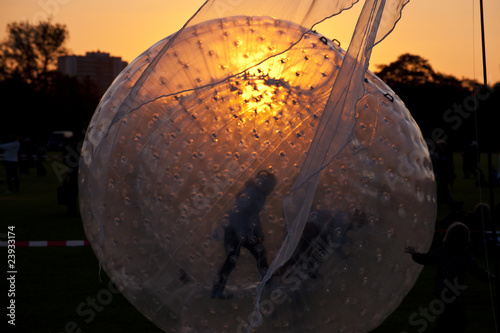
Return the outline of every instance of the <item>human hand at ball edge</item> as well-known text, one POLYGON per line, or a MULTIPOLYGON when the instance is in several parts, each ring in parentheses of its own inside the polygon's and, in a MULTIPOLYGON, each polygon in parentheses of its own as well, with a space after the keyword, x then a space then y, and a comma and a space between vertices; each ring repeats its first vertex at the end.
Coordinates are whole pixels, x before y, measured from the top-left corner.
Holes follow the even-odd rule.
POLYGON ((405 253, 408 253, 412 255, 415 253, 416 253, 415 248, 412 246, 406 246, 405 249, 405 253))

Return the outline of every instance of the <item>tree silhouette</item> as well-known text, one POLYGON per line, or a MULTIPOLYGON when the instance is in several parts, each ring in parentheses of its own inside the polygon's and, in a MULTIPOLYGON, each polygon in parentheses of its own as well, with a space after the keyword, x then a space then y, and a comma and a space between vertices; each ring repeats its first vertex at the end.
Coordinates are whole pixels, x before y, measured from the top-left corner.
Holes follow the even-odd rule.
POLYGON ((474 92, 474 88, 478 83, 470 80, 461 81, 453 76, 435 72, 427 60, 417 55, 403 54, 395 61, 387 65, 379 65, 376 74, 390 86, 403 100, 412 114, 428 141, 435 144, 439 139, 446 139, 452 149, 459 150, 474 139, 473 122, 475 118, 460 112, 460 107, 474 92))
POLYGON ((378 70, 377 75, 385 81, 390 87, 401 85, 413 87, 426 84, 435 80, 436 74, 427 60, 417 55, 407 54, 400 55, 397 60, 387 65, 377 65, 378 70))
POLYGON ((34 25, 27 22, 14 22, 7 25, 8 38, 0 44, 0 80, 3 80, 16 77, 20 78, 28 83, 32 83, 37 79, 43 78, 50 71, 56 69, 58 56, 66 54, 66 50, 63 45, 69 35, 65 25, 54 24, 49 20, 34 25))
POLYGON ((68 37, 66 26, 53 23, 49 20, 33 25, 27 22, 15 22, 7 25, 8 35, 7 39, 0 44, 0 99, 2 100, 0 130, 0 136, 9 133, 44 140, 55 130, 71 130, 79 133, 86 127, 99 100, 95 85, 91 82, 79 82, 77 78, 64 75, 57 71, 57 57, 67 53, 64 44, 68 37))

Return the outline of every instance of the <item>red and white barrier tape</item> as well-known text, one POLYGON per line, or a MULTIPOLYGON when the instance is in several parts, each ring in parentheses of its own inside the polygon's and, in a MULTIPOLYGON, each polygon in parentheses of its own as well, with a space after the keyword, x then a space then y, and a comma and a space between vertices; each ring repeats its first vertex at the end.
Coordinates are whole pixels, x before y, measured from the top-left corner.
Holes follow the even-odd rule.
MULTIPOLYGON (((14 245, 17 247, 69 247, 88 246, 90 245, 89 241, 85 240, 63 240, 61 241, 16 241, 14 245)), ((6 247, 10 244, 5 241, 0 241, 0 247, 6 247)))
MULTIPOLYGON (((16 241, 14 245, 17 247, 70 247, 89 246, 90 244, 88 240, 64 240, 60 241, 16 241)), ((6 247, 10 244, 6 241, 0 241, 0 247, 6 247)), ((500 231, 497 231, 496 233, 498 241, 500 241, 500 231)), ((436 232, 440 233, 442 232, 446 232, 446 230, 436 230, 436 232)), ((485 234, 492 234, 492 231, 486 231, 485 234)))
MULTIPOLYGON (((60 155, 25 155, 23 154, 18 156, 20 162, 25 161, 35 161, 40 160, 42 161, 47 160, 51 161, 56 160, 62 160, 64 156, 60 155)), ((0 161, 4 161, 4 155, 0 153, 0 161)))

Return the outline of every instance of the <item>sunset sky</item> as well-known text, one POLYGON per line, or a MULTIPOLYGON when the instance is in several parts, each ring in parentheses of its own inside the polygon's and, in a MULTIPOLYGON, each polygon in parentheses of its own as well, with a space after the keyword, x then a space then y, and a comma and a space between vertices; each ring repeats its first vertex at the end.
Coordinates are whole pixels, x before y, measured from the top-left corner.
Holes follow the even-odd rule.
MULTIPOLYGON (((178 30, 185 22, 202 4, 202 0, 16 0, 0 0, 0 39, 5 41, 7 23, 25 20, 35 23, 52 15, 53 22, 65 24, 69 32, 69 39, 66 45, 71 54, 82 55, 89 51, 99 51, 122 57, 128 63, 154 43, 178 30)), ((427 59, 436 71, 445 74, 453 75, 460 79, 465 78, 476 78, 479 82, 483 82, 479 9, 479 0, 413 0, 403 9, 403 17, 389 37, 376 46, 372 54, 370 69, 374 70, 378 64, 388 64, 404 53, 412 53, 427 59)), ((489 84, 500 82, 500 0, 484 0, 488 79, 489 84)), ((363 0, 352 8, 326 23, 322 23, 316 30, 330 38, 339 40, 343 48, 347 49, 363 0)))

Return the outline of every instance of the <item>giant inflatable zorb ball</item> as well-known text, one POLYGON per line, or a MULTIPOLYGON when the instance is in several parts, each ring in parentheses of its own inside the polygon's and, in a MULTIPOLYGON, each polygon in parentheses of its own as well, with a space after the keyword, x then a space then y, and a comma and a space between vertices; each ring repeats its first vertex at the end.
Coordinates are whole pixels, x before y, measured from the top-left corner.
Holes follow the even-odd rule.
POLYGON ((345 52, 325 37, 292 23, 264 17, 233 17, 205 22, 185 29, 165 52, 160 51, 171 37, 158 42, 135 60, 120 74, 103 97, 91 121, 82 151, 80 170, 81 211, 87 236, 103 268, 129 301, 145 316, 166 332, 366 332, 376 327, 396 308, 415 282, 420 270, 403 251, 409 243, 421 251, 428 250, 434 229, 435 207, 434 179, 426 145, 416 124, 400 99, 374 74, 367 72, 364 82, 365 93, 357 104, 355 126, 347 143, 329 165, 322 170, 314 197, 311 217, 328 212, 341 218, 330 224, 334 237, 320 237, 319 246, 304 252, 308 260, 285 273, 277 272, 257 298, 256 287, 261 280, 253 258, 244 248, 226 287, 235 297, 226 300, 210 298, 210 291, 219 267, 225 258, 221 225, 237 194, 261 170, 271 171, 279 180, 260 214, 265 237, 263 243, 270 263, 288 234, 281 201, 289 191, 304 161, 345 52))

